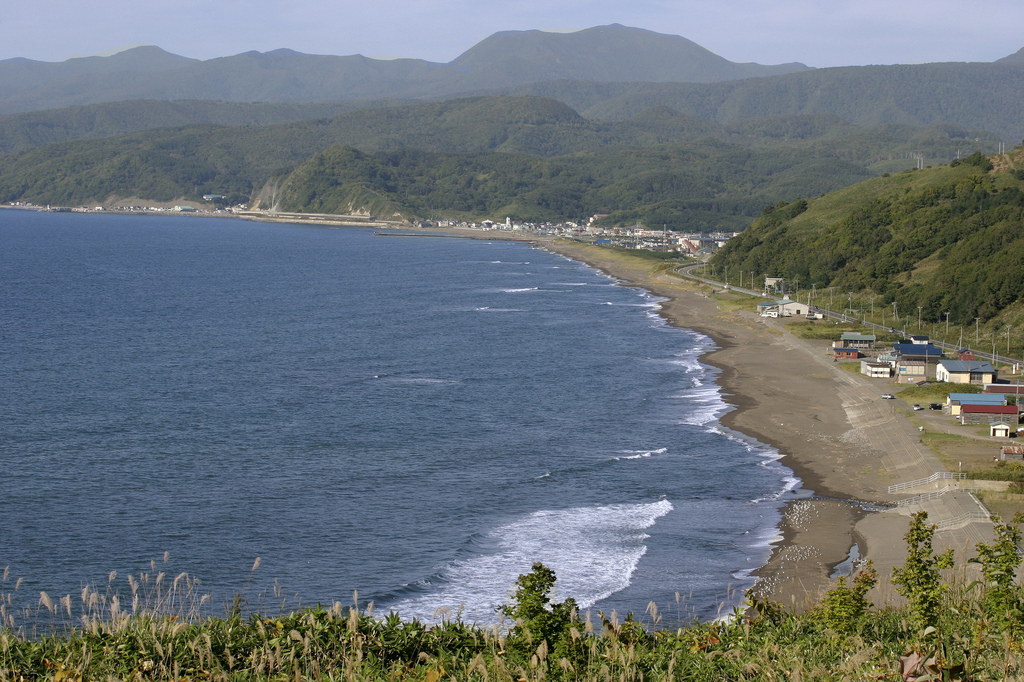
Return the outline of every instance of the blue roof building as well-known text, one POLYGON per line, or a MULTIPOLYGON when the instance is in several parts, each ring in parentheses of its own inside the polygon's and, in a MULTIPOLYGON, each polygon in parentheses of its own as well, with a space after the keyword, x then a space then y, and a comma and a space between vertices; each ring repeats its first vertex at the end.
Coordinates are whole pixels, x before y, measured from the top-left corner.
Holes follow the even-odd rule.
POLYGON ((942 350, 931 344, 902 343, 898 343, 893 346, 894 352, 907 359, 938 360, 942 359, 942 350))

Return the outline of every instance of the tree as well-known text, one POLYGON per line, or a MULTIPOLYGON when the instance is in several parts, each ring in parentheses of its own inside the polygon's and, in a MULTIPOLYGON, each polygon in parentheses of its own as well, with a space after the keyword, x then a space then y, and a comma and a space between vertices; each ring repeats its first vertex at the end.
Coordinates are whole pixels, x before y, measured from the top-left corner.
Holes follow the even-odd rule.
POLYGON ((552 647, 560 639, 567 635, 568 626, 577 621, 577 608, 575 600, 570 597, 560 604, 551 604, 549 596, 556 582, 556 573, 539 562, 532 564, 532 572, 518 576, 512 605, 505 605, 498 608, 498 612, 506 617, 514 620, 516 624, 509 632, 509 638, 515 641, 524 639, 529 643, 539 643, 546 640, 552 647))
POLYGON ((941 555, 934 556, 932 542, 936 526, 927 524, 927 512, 922 511, 915 513, 905 538, 908 551, 904 566, 893 569, 893 582, 900 594, 909 600, 912 616, 912 624, 924 640, 934 639, 942 597, 948 587, 942 581, 939 570, 953 567, 953 551, 949 550, 941 555))
POLYGON ((1021 539, 1021 532, 1017 524, 1024 522, 1024 516, 1016 514, 1010 523, 1002 524, 995 519, 996 542, 991 546, 986 543, 978 543, 977 548, 978 556, 968 561, 980 564, 984 580, 984 608, 986 613, 1002 631, 1009 631, 1015 634, 1019 632, 1023 620, 1021 587, 1015 584, 1017 571, 1021 563, 1021 557, 1018 549, 1021 539))

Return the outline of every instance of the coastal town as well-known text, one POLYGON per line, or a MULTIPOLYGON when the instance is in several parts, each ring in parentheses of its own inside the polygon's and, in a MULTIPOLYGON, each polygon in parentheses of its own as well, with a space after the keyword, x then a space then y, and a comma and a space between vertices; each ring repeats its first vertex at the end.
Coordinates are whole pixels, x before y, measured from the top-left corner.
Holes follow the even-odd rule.
POLYGON ((590 240, 596 244, 618 248, 660 252, 674 252, 707 259, 738 232, 693 232, 685 233, 663 229, 652 229, 640 224, 629 226, 606 226, 597 224, 607 215, 597 214, 581 222, 523 222, 508 217, 503 221, 482 220, 477 222, 454 219, 417 220, 390 220, 364 214, 342 215, 280 212, 273 210, 250 209, 246 203, 228 206, 212 204, 223 198, 219 195, 205 195, 203 204, 184 202, 163 205, 117 204, 106 206, 38 206, 30 202, 11 202, 5 207, 52 212, 92 213, 213 217, 236 217, 261 220, 366 226, 382 228, 431 228, 456 229, 503 233, 533 237, 548 237, 590 240))

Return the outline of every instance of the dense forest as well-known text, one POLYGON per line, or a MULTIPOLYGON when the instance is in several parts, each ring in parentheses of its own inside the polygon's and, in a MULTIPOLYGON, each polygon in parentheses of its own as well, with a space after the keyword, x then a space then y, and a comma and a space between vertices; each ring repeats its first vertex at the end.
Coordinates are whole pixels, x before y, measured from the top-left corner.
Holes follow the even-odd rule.
POLYGON ((1024 300, 1024 172, 1024 151, 1020 148, 995 158, 998 166, 980 152, 942 167, 907 171, 863 183, 818 199, 772 205, 740 236, 730 241, 713 260, 716 266, 789 278, 806 290, 828 288, 875 297, 879 307, 896 303, 896 311, 917 311, 925 322, 951 321, 960 324, 988 321, 1024 300))

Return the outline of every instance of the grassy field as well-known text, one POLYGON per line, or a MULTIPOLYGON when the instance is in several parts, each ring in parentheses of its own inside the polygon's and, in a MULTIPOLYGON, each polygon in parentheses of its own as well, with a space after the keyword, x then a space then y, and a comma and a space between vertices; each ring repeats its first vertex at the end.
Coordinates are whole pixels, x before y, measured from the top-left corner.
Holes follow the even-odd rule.
POLYGON ((949 393, 982 393, 982 387, 973 385, 957 384, 942 382, 932 382, 926 386, 908 386, 899 392, 899 397, 909 403, 929 404, 934 403, 946 403, 949 393))

